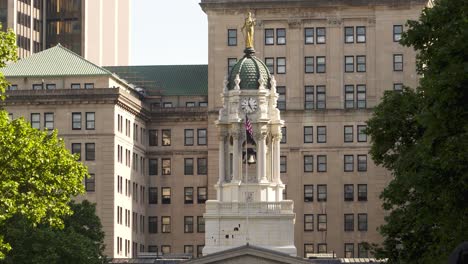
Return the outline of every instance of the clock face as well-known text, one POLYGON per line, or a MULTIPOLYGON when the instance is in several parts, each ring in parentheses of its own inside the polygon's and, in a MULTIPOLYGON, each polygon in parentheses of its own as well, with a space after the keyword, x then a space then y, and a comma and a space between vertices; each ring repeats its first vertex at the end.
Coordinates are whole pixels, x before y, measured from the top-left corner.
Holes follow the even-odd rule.
POLYGON ((255 98, 249 97, 251 98, 244 98, 241 103, 241 106, 244 112, 247 113, 252 113, 256 111, 258 107, 258 106, 257 102, 255 98))

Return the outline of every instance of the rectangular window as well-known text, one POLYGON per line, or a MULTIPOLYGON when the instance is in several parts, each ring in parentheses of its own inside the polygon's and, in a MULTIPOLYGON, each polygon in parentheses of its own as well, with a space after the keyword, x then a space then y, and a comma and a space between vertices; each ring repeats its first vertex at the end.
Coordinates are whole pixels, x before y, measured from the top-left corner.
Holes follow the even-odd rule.
POLYGON ((318 217, 318 231, 327 231, 327 215, 325 214, 319 214, 318 217))
POLYGON ((169 187, 163 187, 162 189, 161 187, 161 192, 162 204, 171 204, 171 188, 169 187))
POLYGON ((367 155, 357 155, 358 159, 358 171, 362 172, 367 171, 367 155))
POLYGON ((314 42, 314 28, 304 28, 304 32, 305 44, 313 44, 314 42))
POLYGON ((345 43, 354 43, 354 27, 345 27, 344 29, 345 37, 344 35, 345 39, 345 43))
POLYGON ((366 27, 364 26, 357 26, 356 29, 356 42, 359 43, 365 43, 366 41, 366 27))
POLYGON ((393 85, 393 89, 394 91, 401 92, 403 89, 403 84, 401 83, 394 83, 393 85))
POLYGON ((73 113, 72 114, 72 129, 75 130, 81 130, 81 113, 75 112, 73 113))
POLYGON ((287 157, 285 156, 280 156, 280 173, 286 173, 287 171, 287 157))
POLYGON ((171 159, 167 158, 163 158, 162 161, 162 175, 170 175, 171 173, 171 159))
POLYGON ((317 185, 317 201, 322 202, 327 201, 327 185, 317 185))
POLYGON ((276 29, 277 38, 276 39, 277 42, 275 43, 278 45, 285 45, 286 43, 286 29, 282 28, 277 28, 279 29, 276 29))
POLYGON ((199 104, 199 107, 207 107, 208 105, 208 103, 206 102, 199 102, 198 106, 199 104))
POLYGON ((85 180, 85 188, 87 192, 94 192, 95 190, 95 174, 91 173, 90 172, 89 177, 88 176, 85 180))
POLYGON ((158 246, 154 245, 148 245, 148 252, 152 252, 157 253, 158 251, 158 246))
POLYGON ((287 142, 287 128, 285 127, 281 127, 281 137, 280 144, 286 144, 287 142))
POLYGON ((7 88, 7 90, 12 91, 13 90, 17 90, 18 86, 19 85, 13 84, 11 86, 10 84, 7 88))
POLYGON ((82 160, 81 159, 81 143, 72 143, 71 146, 71 153, 74 154, 78 154, 78 161, 82 160))
POLYGON ((194 169, 194 167, 193 158, 184 158, 184 175, 193 175, 194 169))
POLYGON ((197 216, 197 232, 200 233, 205 233, 205 218, 204 220, 203 216, 197 216))
POLYGON ((365 109, 367 104, 366 103, 366 85, 356 85, 357 95, 357 108, 360 109, 365 109))
POLYGON ((72 83, 71 85, 71 89, 80 89, 81 87, 80 83, 72 83))
POLYGON ((163 129, 162 132, 162 146, 170 146, 171 144, 171 130, 169 129, 163 129))
MULTIPOLYGON (((161 219, 161 229, 162 233, 170 233, 171 231, 171 217, 169 216, 162 216, 161 219)), ((163 247, 165 246, 162 246, 162 250, 163 252, 163 247)))
POLYGON ((359 72, 366 72, 366 56, 364 55, 359 55, 357 56, 356 57, 356 71, 359 72))
POLYGON ((193 249, 193 245, 184 245, 184 254, 187 254, 192 256, 193 257, 194 250, 193 249))
POLYGON ((367 142, 367 134, 365 133, 366 127, 365 125, 359 125, 357 126, 358 134, 358 140, 356 141, 361 142, 367 142))
POLYGON ((85 83, 84 86, 85 89, 93 89, 94 87, 94 83, 85 83))
POLYGON ((310 254, 313 254, 314 252, 314 244, 304 244, 304 258, 308 258, 310 254))
POLYGON ((265 29, 265 45, 274 45, 274 29, 265 29))
POLYGON ((344 231, 354 231, 354 214, 344 214, 344 231))
POLYGON ((197 161, 197 174, 200 175, 207 175, 207 158, 198 158, 197 161))
POLYGON ((304 202, 313 202, 313 185, 304 185, 304 202))
POLYGON ((276 61, 277 65, 277 69, 276 70, 277 74, 285 74, 286 72, 286 58, 282 57, 278 57, 276 61))
POLYGON ((149 146, 157 146, 158 144, 158 130, 150 130, 148 131, 149 141, 149 146))
POLYGON ((86 112, 86 117, 85 115, 86 121, 85 119, 86 125, 86 129, 89 130, 94 130, 95 128, 95 112, 86 112))
POLYGON ((326 42, 326 29, 323 27, 320 27, 316 28, 316 43, 319 44, 325 44, 326 42))
POLYGON ((313 172, 313 156, 311 155, 304 155, 304 172, 313 172))
POLYGON ((367 201, 367 184, 358 184, 358 201, 367 201))
POLYGON ((193 204, 194 197, 193 188, 194 187, 185 187, 184 190, 184 204, 193 204))
POLYGON ((203 256, 203 251, 204 245, 197 245, 197 258, 199 258, 203 256))
POLYGON ((345 243, 345 250, 344 254, 345 258, 354 258, 354 244, 352 243, 345 243))
POLYGON ((150 176, 157 175, 158 173, 158 159, 149 159, 148 162, 149 168, 148 173, 150 176))
POLYGON ((345 85, 345 109, 353 109, 354 107, 354 85, 345 85))
POLYGON ((197 190, 197 203, 200 204, 204 204, 206 202, 207 198, 207 188, 205 187, 198 187, 197 190))
POLYGON ((353 126, 344 126, 344 142, 346 143, 353 142, 353 126))
POLYGON ((46 89, 48 90, 55 89, 56 88, 56 84, 46 84, 46 89))
POLYGON ((184 219, 184 233, 193 233, 193 227, 194 223, 193 216, 185 216, 184 219))
POLYGON ((325 73, 326 71, 326 57, 324 56, 317 56, 316 59, 316 72, 319 73, 325 73))
POLYGON ((95 143, 86 143, 85 146, 85 159, 88 161, 94 161, 95 159, 95 143))
POLYGON ((286 108, 286 87, 284 86, 277 86, 277 92, 279 95, 277 102, 277 108, 281 110, 285 110, 286 108))
POLYGON ((401 25, 394 25, 393 28, 393 41, 395 42, 399 42, 401 39, 403 30, 403 26, 401 25))
POLYGON ((227 72, 228 76, 229 76, 233 68, 237 62, 237 58, 228 58, 228 70, 227 72))
POLYGON ((362 214, 358 214, 358 230, 361 231, 367 231, 368 227, 368 218, 366 213, 362 214))
POLYGON ((327 139, 327 133, 326 126, 317 126, 317 143, 326 143, 327 139))
POLYGON ((316 109, 325 109, 326 107, 326 87, 323 85, 317 85, 316 88, 317 97, 316 104, 316 109))
POLYGON ((156 187, 149 187, 148 190, 148 196, 149 204, 157 204, 158 202, 158 188, 156 187))
POLYGON ((345 184, 344 187, 344 201, 353 201, 354 199, 354 185, 352 184, 345 184))
POLYGON ((394 54, 393 57, 393 70, 396 71, 403 71, 403 55, 401 54, 394 54))
POLYGON ((314 73, 314 58, 313 56, 311 57, 305 57, 305 73, 314 73))
POLYGON ((194 144, 194 130, 192 129, 185 129, 184 132, 184 145, 189 146, 195 145, 194 144))
POLYGON ((304 95, 305 100, 304 105, 304 109, 308 110, 313 109, 314 109, 314 86, 306 86, 304 87, 305 93, 305 97, 304 95))
POLYGON ((368 258, 368 248, 366 243, 358 243, 358 258, 368 258))
POLYGON ((354 56, 345 56, 345 72, 347 73, 354 72, 354 56))
POLYGON ((32 89, 35 90, 42 90, 43 86, 43 84, 33 84, 32 89))
POLYGON ((304 131, 303 135, 304 141, 304 143, 313 143, 313 126, 304 126, 303 131, 304 131))
POLYGON ((304 217, 304 231, 314 231, 314 215, 312 214, 305 214, 304 217))
POLYGON ((157 220, 157 216, 148 216, 148 231, 150 234, 154 234, 157 233, 157 224, 158 226, 157 220))
POLYGON ((237 29, 228 29, 228 46, 237 46, 237 29))
POLYGON ((54 128, 54 113, 44 113, 44 128, 48 130, 53 130, 54 128))
POLYGON ((163 108, 171 108, 172 106, 172 102, 163 102, 163 108))
POLYGON ((197 144, 200 145, 207 145, 207 130, 205 129, 197 129, 197 144))
POLYGON ((320 172, 326 172, 327 170, 327 156, 325 155, 317 155, 317 164, 318 168, 317 171, 320 172))
POLYGON ((270 72, 270 74, 274 74, 274 58, 268 57, 270 58, 265 58, 265 63, 267 67, 270 72))
POLYGON ((354 171, 354 156, 352 155, 344 155, 344 171, 346 172, 350 172, 354 171))

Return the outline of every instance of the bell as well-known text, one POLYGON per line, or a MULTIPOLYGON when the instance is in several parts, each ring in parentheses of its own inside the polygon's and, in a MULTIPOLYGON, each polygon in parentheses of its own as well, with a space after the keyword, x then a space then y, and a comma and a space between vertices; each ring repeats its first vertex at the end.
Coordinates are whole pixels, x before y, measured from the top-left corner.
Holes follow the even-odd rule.
POLYGON ((255 154, 249 154, 249 157, 247 162, 250 164, 252 164, 256 162, 255 158, 255 154))

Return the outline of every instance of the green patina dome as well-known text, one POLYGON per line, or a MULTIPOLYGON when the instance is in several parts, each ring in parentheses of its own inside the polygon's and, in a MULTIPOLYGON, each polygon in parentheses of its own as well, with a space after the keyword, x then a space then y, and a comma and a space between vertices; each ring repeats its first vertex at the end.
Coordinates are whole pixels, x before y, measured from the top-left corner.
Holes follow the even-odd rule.
POLYGON ((261 78, 264 82, 265 88, 270 89, 270 85, 271 75, 267 67, 264 62, 257 58, 254 54, 253 50, 245 50, 246 55, 238 61, 232 69, 228 81, 228 90, 233 90, 235 86, 235 80, 237 73, 241 81, 239 85, 241 90, 254 90, 259 89, 259 84, 258 80, 261 78))

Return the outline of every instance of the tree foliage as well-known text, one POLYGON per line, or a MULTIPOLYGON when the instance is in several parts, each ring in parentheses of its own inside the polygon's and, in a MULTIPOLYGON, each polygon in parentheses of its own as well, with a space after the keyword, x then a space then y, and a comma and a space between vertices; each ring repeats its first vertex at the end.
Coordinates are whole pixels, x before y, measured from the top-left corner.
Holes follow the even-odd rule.
POLYGON ((468 44, 468 5, 466 1, 436 0, 433 7, 424 9, 419 21, 408 21, 408 29, 400 43, 413 47, 417 52, 417 70, 421 77, 419 87, 415 89, 404 89, 403 93, 386 92, 381 103, 375 109, 373 117, 369 120, 367 132, 372 138, 371 154, 374 161, 392 171, 394 178, 381 194, 384 208, 390 213, 380 231, 384 238, 383 245, 377 249, 378 256, 389 258, 389 263, 444 263, 453 249, 468 238, 468 44))
POLYGON ((84 263, 91 264, 97 264, 106 263, 106 259, 103 253, 104 247, 104 234, 101 223, 95 212, 95 205, 85 200, 81 203, 77 204, 72 202, 70 205, 74 215, 64 217, 64 229, 54 228, 47 224, 41 224, 35 227, 23 216, 17 215, 8 220, 8 224, 4 226, 5 239, 11 244, 13 248, 0 263, 4 264, 23 263, 50 264, 57 264, 61 263, 78 264, 84 263))

